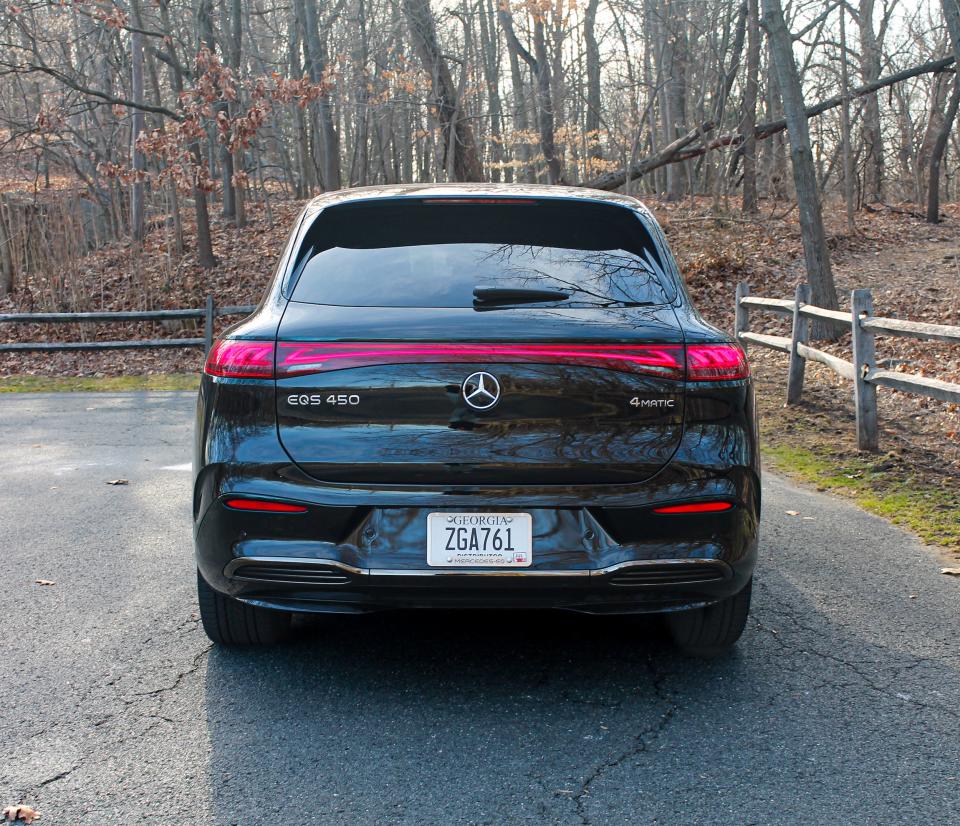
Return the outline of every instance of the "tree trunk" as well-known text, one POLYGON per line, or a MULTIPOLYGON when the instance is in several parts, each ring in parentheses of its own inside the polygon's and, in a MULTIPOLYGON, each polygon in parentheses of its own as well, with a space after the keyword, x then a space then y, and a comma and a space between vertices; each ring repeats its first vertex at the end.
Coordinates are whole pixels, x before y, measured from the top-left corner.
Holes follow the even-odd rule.
MULTIPOLYGON (((138 243, 143 240, 145 229, 145 188, 142 176, 145 170, 145 158, 137 147, 137 140, 144 127, 144 115, 141 109, 134 108, 131 119, 131 130, 130 147, 134 177, 130 195, 130 224, 132 237, 138 243)), ((143 62, 143 47, 142 34, 135 31, 131 33, 131 91, 133 102, 142 103, 144 95, 143 62)))
MULTIPOLYGON (((784 138, 781 134, 774 137, 768 146, 765 155, 765 168, 768 191, 772 196, 775 202, 784 200, 788 197, 787 186, 787 174, 786 147, 784 138)), ((780 92, 776 73, 773 69, 773 59, 771 50, 768 43, 767 52, 767 62, 768 78, 766 99, 767 113, 767 119, 770 120, 782 114, 782 107, 780 103, 780 92)))
MULTIPOLYGON (((323 178, 324 187, 327 191, 340 189, 342 185, 340 162, 340 144, 339 133, 337 129, 331 97, 329 91, 324 91, 319 100, 318 110, 321 146, 321 171, 323 178)), ((318 39, 320 64, 325 68, 328 62, 327 44, 325 38, 318 39)))
POLYGON ((218 263, 213 252, 206 190, 199 183, 198 179, 206 169, 199 141, 194 141, 189 148, 195 165, 193 191, 197 228, 197 258, 199 266, 204 269, 214 268, 218 263))
POLYGON ((357 0, 357 20, 358 34, 352 56, 356 74, 356 81, 354 85, 354 98, 357 112, 351 166, 348 182, 350 186, 362 186, 367 184, 368 164, 368 137, 369 121, 368 102, 369 98, 367 70, 369 59, 369 47, 367 31, 365 0, 357 0))
MULTIPOLYGON (((310 104, 310 111, 316 115, 310 122, 311 132, 319 121, 319 136, 314 132, 313 146, 316 151, 319 142, 319 166, 317 170, 320 186, 326 191, 340 188, 339 149, 339 142, 333 122, 329 99, 324 90, 317 101, 310 104)), ((295 0, 294 7, 303 30, 304 69, 311 83, 318 86, 322 84, 325 67, 325 47, 320 35, 320 25, 317 13, 317 4, 312 0, 295 0)), ((309 154, 312 162, 313 153, 309 154)))
MULTIPOLYGON (((216 173, 216 163, 218 159, 222 194, 221 213, 224 218, 233 218, 235 214, 235 204, 233 180, 233 162, 228 148, 220 139, 219 129, 208 130, 208 161, 212 174, 216 173)), ((212 0, 201 0, 198 6, 198 31, 202 43, 212 54, 216 53, 216 40, 213 25, 213 11, 212 0)), ((220 114, 229 117, 229 103, 225 100, 218 100, 212 106, 217 118, 220 114)))
POLYGON ((540 15, 535 17, 533 30, 534 46, 533 54, 520 43, 514 31, 512 14, 506 5, 501 5, 499 12, 500 20, 506 36, 509 49, 530 66, 535 78, 537 93, 538 125, 541 148, 547 167, 548 183, 552 185, 563 183, 563 178, 561 164, 555 149, 554 115, 551 74, 547 51, 544 21, 540 15))
POLYGON ((955 57, 960 63, 960 2, 957 0, 942 0, 942 6, 946 22, 952 48, 955 57))
MULTIPOLYGON (((304 108, 294 103, 291 107, 294 119, 294 130, 296 137, 295 146, 298 164, 298 177, 296 181, 296 193, 298 198, 310 197, 314 192, 317 184, 315 167, 311 156, 308 138, 307 113, 304 108)), ((291 33, 288 51, 289 73, 292 78, 302 77, 303 69, 300 60, 300 47, 303 36, 302 3, 293 2, 294 18, 290 21, 291 33)))
MULTIPOLYGON (((319 49, 319 33, 317 29, 316 8, 312 8, 312 0, 293 0, 293 10, 300 36, 300 43, 303 48, 303 72, 311 83, 319 83, 323 73, 319 66, 319 57, 316 50, 319 49)), ((323 173, 315 155, 317 151, 317 137, 316 126, 319 116, 317 103, 314 99, 307 104, 307 114, 304 118, 304 128, 301 134, 301 141, 303 145, 305 165, 310 167, 311 194, 316 186, 323 188, 323 173)), ((301 77, 298 73, 292 77, 301 77)))
POLYGON ((850 138, 850 118, 848 62, 845 25, 846 7, 841 3, 840 8, 841 73, 841 93, 843 97, 843 102, 841 108, 841 147, 843 170, 843 185, 847 230, 850 234, 855 231, 854 205, 854 183, 852 165, 850 138))
MULTIPOLYGON (((241 72, 243 20, 242 15, 242 0, 230 0, 230 13, 229 17, 230 31, 228 55, 230 68, 232 69, 237 88, 238 100, 242 89, 240 82, 241 72)), ((232 179, 234 195, 234 215, 236 227, 241 228, 246 225, 244 158, 243 148, 238 147, 231 152, 227 146, 231 159, 231 179, 237 172, 241 173, 239 185, 232 179)), ((236 115, 237 103, 233 103, 230 108, 231 114, 236 115)))
POLYGON ((489 106, 489 113, 492 167, 490 177, 492 182, 499 182, 503 176, 508 182, 512 181, 512 169, 500 170, 504 158, 502 127, 503 117, 502 104, 499 91, 500 77, 500 63, 493 17, 488 5, 488 0, 482 0, 477 11, 480 23, 480 35, 484 77, 487 88, 487 95, 489 106))
POLYGON ((447 62, 441 52, 436 33, 434 18, 428 0, 404 0, 403 7, 414 44, 426 71, 431 76, 433 95, 442 132, 445 165, 447 165, 450 146, 454 148, 455 155, 452 166, 455 179, 459 181, 478 182, 484 178, 472 129, 467 119, 459 117, 460 105, 447 62))
MULTIPOLYGON (((826 309, 836 309, 838 304, 822 217, 814 163, 811 150, 809 131, 799 74, 793 55, 793 39, 785 24, 780 0, 763 0, 763 25, 767 32, 787 125, 807 276, 811 288, 813 303, 826 309)), ((824 337, 828 331, 818 331, 816 337, 824 337)))
POLYGON ((756 116, 761 42, 760 41, 758 0, 748 0, 747 40, 747 65, 743 96, 743 113, 740 132, 743 137, 742 150, 743 163, 742 210, 745 214, 753 215, 759 212, 757 186, 756 139, 754 134, 756 123, 756 116))
MULTIPOLYGON (((864 178, 865 200, 881 202, 883 198, 884 164, 880 112, 878 95, 874 93, 866 97, 862 117, 861 137, 865 161, 864 178)), ((860 33, 860 62, 862 83, 867 84, 875 81, 880 77, 881 65, 881 56, 873 23, 875 0, 860 0, 858 18, 860 33)))
POLYGON ((184 243, 182 222, 177 185, 173 178, 168 178, 167 183, 167 197, 169 205, 171 217, 171 227, 173 235, 173 247, 174 257, 178 260, 184 255, 184 243))
POLYGON ((552 77, 546 43, 545 28, 543 20, 538 16, 534 23, 534 53, 536 57, 534 72, 536 77, 538 97, 538 120, 541 148, 547 165, 548 183, 552 185, 563 183, 563 176, 560 159, 557 155, 555 143, 555 116, 552 77))
POLYGON ((930 223, 938 223, 940 196, 939 189, 940 167, 960 103, 960 49, 960 3, 956 0, 942 0, 942 6, 952 48, 956 61, 954 67, 957 72, 954 77, 953 91, 944 117, 944 121, 930 156, 926 221, 930 223))
POLYGON ((599 135, 601 108, 601 70, 599 45, 596 38, 595 26, 599 0, 588 0, 584 15, 584 35, 587 84, 585 124, 590 158, 603 158, 599 135))
POLYGON ((4 194, 0 193, 0 298, 12 292, 14 284, 14 264, 12 250, 12 228, 7 217, 9 212, 4 194))
POLYGON ((953 89, 950 100, 945 113, 943 123, 931 152, 929 163, 926 221, 930 223, 939 223, 940 219, 939 212, 940 196, 939 191, 941 162, 944 155, 949 137, 960 103, 960 76, 955 76, 953 84, 953 89))
POLYGON ((523 182, 532 183, 535 179, 530 159, 530 146, 525 135, 529 129, 529 123, 527 112, 526 94, 518 55, 513 49, 508 49, 513 97, 513 123, 514 131, 520 133, 521 139, 515 142, 515 150, 521 165, 516 177, 523 182))
MULTIPOLYGON (((671 2, 668 0, 664 6, 661 31, 664 42, 662 57, 665 79, 663 91, 663 113, 664 143, 668 145, 678 138, 678 128, 686 124, 686 77, 684 33, 680 30, 685 26, 685 19, 674 16, 671 2)), ((683 181, 680 168, 675 165, 667 167, 665 197, 670 201, 680 200, 683 196, 683 181)))

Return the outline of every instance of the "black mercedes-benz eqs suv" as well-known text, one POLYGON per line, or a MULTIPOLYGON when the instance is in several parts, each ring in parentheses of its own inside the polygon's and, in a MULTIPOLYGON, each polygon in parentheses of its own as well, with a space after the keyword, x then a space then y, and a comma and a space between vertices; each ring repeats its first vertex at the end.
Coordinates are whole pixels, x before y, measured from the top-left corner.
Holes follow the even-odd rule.
POLYGON ((470 184, 455 186, 390 186, 329 193, 310 202, 299 219, 257 311, 218 338, 207 358, 197 411, 193 511, 201 618, 208 636, 222 644, 270 643, 283 639, 296 612, 354 613, 393 608, 557 608, 599 614, 663 613, 674 641, 687 652, 708 656, 728 649, 741 635, 749 608, 760 505, 760 472, 752 385, 744 352, 729 337, 703 321, 692 307, 664 236, 650 212, 633 198, 577 188, 470 184))

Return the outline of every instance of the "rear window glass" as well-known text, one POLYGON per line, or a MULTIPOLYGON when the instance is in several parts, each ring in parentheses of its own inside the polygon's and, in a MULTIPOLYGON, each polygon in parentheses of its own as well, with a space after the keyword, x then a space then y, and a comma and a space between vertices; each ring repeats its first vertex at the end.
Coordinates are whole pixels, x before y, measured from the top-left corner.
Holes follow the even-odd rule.
POLYGON ((462 204, 398 201, 335 206, 319 215, 300 249, 294 275, 293 300, 310 303, 354 306, 427 307, 472 307, 477 287, 517 290, 550 290, 565 293, 568 299, 536 302, 566 307, 669 303, 675 296, 671 277, 664 270, 652 240, 640 220, 628 209, 606 205, 541 201, 518 204, 462 204))

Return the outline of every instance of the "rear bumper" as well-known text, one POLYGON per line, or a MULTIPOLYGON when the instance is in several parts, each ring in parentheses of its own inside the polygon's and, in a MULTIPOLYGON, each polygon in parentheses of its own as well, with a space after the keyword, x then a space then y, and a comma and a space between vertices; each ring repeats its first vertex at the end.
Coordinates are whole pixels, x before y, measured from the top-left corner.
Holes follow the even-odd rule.
POLYGON ((596 613, 637 613, 675 610, 714 602, 738 592, 751 577, 756 558, 759 497, 757 477, 746 468, 724 474, 647 486, 642 496, 597 503, 548 502, 543 495, 528 501, 502 491, 499 501, 438 496, 428 504, 422 501, 357 504, 371 499, 355 493, 354 504, 310 501, 316 488, 289 484, 251 485, 249 480, 222 477, 208 488, 210 500, 195 530, 197 564, 203 577, 216 590, 256 605, 289 611, 353 613, 395 608, 559 608, 596 613), (523 569, 439 569, 426 566, 426 515, 437 510, 464 511, 511 510, 533 514, 533 567, 523 569), (222 504, 227 494, 279 498, 306 504, 306 514, 285 515, 238 512, 222 504), (722 497, 736 505, 729 512, 665 517, 652 513, 656 505, 706 497, 722 497))

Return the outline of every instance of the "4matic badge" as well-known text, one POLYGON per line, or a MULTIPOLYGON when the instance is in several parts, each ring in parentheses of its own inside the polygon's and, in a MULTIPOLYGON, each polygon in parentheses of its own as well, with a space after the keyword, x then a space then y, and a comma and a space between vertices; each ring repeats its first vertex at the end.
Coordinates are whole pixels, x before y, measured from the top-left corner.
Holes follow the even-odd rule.
POLYGON ((676 407, 676 399, 656 398, 641 399, 638 397, 633 397, 629 403, 636 408, 648 408, 671 409, 676 407))

